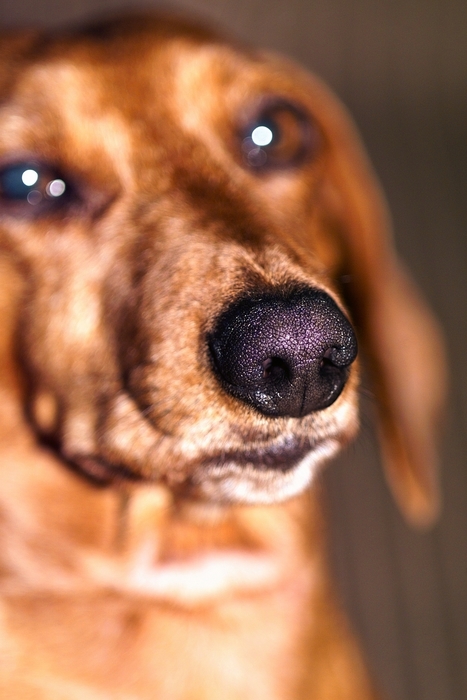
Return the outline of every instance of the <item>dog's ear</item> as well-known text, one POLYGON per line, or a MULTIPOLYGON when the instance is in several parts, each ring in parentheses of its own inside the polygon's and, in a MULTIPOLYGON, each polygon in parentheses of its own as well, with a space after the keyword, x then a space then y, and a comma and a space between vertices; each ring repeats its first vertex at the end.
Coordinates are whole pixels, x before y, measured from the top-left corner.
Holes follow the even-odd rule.
POLYGON ((353 124, 339 104, 330 96, 327 108, 330 112, 329 129, 325 135, 329 161, 323 194, 340 235, 344 252, 344 287, 348 288, 347 298, 368 364, 372 388, 378 403, 382 449, 387 478, 398 503, 409 521, 421 526, 431 524, 439 511, 439 496, 437 482, 437 440, 439 436, 439 422, 445 395, 446 376, 444 348, 436 322, 415 286, 403 269, 393 249, 389 218, 384 198, 353 124))

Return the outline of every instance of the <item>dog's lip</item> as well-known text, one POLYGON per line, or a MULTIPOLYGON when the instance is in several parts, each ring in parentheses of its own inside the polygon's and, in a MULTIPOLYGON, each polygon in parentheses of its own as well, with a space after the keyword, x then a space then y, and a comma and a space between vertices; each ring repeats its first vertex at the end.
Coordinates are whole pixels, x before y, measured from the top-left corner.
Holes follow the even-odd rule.
POLYGON ((277 443, 269 443, 252 448, 228 450, 215 454, 203 460, 201 466, 206 468, 213 467, 218 468, 230 464, 235 464, 239 466, 250 466, 260 471, 272 470, 286 472, 292 469, 308 452, 317 447, 318 442, 307 437, 289 437, 277 443))
MULTIPOLYGON (((232 448, 195 458, 190 466, 196 466, 196 470, 206 471, 217 470, 234 465, 239 468, 250 467, 259 472, 273 471, 285 473, 290 471, 311 451, 319 447, 321 441, 305 436, 289 436, 276 442, 266 442, 243 448, 232 448)), ((121 483, 139 481, 148 481, 142 475, 127 469, 123 466, 110 463, 98 456, 79 456, 67 461, 69 465, 76 468, 94 483, 102 485, 107 485, 117 482, 121 483)))

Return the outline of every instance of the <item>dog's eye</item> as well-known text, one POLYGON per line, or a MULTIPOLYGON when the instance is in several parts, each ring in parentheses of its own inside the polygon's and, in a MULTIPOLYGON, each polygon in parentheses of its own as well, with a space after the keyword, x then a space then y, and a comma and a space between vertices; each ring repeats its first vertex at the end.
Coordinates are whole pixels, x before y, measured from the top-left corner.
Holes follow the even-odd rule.
POLYGON ((313 154, 316 142, 316 132, 310 118, 301 107, 283 99, 267 100, 253 119, 249 120, 247 126, 242 129, 242 148, 244 159, 248 166, 257 169, 272 169, 285 168, 297 165, 313 154))
POLYGON ((60 176, 49 167, 34 163, 23 162, 7 165, 0 169, 0 204, 23 205, 32 211, 37 208, 56 203, 62 203, 67 198, 69 191, 65 182, 60 176))

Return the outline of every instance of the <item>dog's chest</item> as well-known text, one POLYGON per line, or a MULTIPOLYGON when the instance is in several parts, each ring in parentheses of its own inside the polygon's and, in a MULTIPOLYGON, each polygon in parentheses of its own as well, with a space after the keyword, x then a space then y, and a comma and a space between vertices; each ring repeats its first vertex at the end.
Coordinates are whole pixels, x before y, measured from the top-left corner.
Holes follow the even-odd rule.
POLYGON ((9 678, 5 687, 17 700, 22 700, 20 688, 27 671, 28 682, 50 700, 66 698, 100 698, 178 700, 249 698, 273 700, 295 696, 290 689, 300 687, 303 668, 301 663, 304 643, 303 611, 283 592, 226 602, 215 610, 182 611, 144 601, 127 601, 116 595, 82 596, 78 599, 55 596, 46 600, 41 596, 9 599, 4 606, 5 640, 1 646, 3 659, 8 659, 9 678), (21 648, 15 644, 21 638, 21 648))

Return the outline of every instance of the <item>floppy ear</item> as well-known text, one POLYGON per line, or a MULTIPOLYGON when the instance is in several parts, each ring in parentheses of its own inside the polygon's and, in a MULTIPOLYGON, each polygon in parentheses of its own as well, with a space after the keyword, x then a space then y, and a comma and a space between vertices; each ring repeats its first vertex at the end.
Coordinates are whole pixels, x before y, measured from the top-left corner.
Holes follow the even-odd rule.
POLYGON ((372 388, 378 403, 382 449, 387 478, 397 501, 409 521, 422 527, 431 524, 439 511, 439 497, 437 481, 437 443, 440 414, 444 402, 446 379, 444 348, 436 322, 415 286, 403 269, 393 249, 388 212, 381 190, 352 123, 338 102, 327 95, 327 108, 330 118, 326 138, 329 151, 329 179, 326 186, 329 205, 338 219, 338 226, 343 243, 349 303, 368 365, 372 388))

